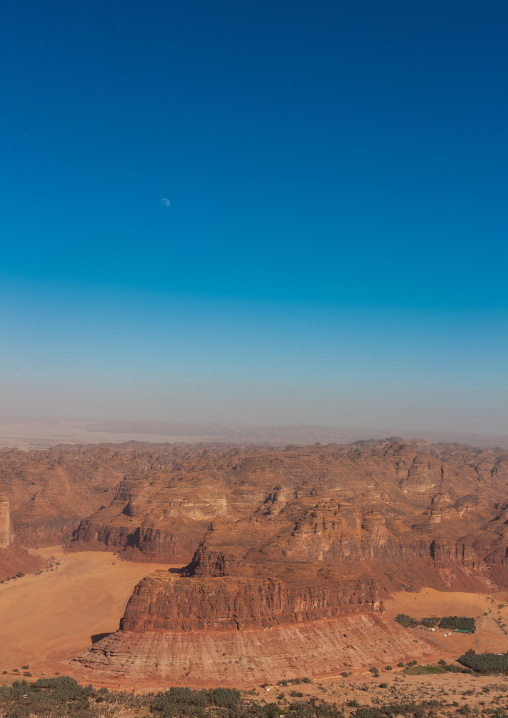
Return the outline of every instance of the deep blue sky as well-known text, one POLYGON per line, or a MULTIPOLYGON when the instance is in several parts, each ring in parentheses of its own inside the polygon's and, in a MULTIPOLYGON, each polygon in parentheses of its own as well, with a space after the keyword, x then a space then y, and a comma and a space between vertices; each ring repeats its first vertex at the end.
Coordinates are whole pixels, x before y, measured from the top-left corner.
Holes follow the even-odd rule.
POLYGON ((347 426, 508 432, 507 326, 508 6, 505 0, 305 2, 294 0, 258 1, 37 2, 20 0, 5 9, 0 40, 3 69, 0 291, 0 396, 3 414, 322 423, 347 426))

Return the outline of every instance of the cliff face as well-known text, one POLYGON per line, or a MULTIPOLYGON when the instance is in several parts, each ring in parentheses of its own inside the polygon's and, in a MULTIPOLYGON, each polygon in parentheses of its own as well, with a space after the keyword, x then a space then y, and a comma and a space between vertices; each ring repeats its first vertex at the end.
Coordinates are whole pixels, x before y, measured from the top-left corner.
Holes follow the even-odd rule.
POLYGON ((336 555, 336 559, 373 556, 365 539, 376 534, 376 552, 384 539, 387 552, 395 552, 393 537, 405 544, 410 532, 416 536, 431 524, 440 528, 431 539, 440 541, 442 535, 473 528, 496 517, 496 511, 508 501, 508 453, 494 449, 480 449, 455 445, 432 446, 421 441, 363 441, 352 445, 275 448, 127 444, 115 446, 57 447, 42 451, 0 450, 0 491, 9 499, 11 527, 17 542, 27 545, 49 545, 71 539, 73 549, 102 548, 122 551, 126 557, 189 562, 210 523, 229 516, 239 520, 267 512, 273 518, 292 505, 302 542, 294 541, 291 550, 305 560, 336 555), (337 506, 328 510, 324 531, 329 520, 343 526, 343 541, 333 540, 329 548, 317 536, 318 528, 312 525, 312 516, 300 512, 336 498, 337 506), (348 517, 348 509, 357 513, 348 517))
POLYGON ((10 519, 10 507, 8 498, 0 496, 0 549, 4 549, 8 547, 12 539, 12 533, 10 519))
POLYGON ((92 447, 56 447, 50 450, 25 452, 15 449, 0 449, 0 490, 10 501, 11 525, 15 542, 29 546, 53 545, 71 537, 72 531, 76 529, 81 519, 95 511, 104 503, 110 503, 114 489, 125 473, 127 454, 120 449, 111 449, 96 446, 92 447))
POLYGON ((292 530, 291 542, 281 535, 286 557, 298 560, 405 559, 432 555, 431 544, 446 545, 438 554, 460 552, 451 545, 464 536, 465 551, 471 553, 471 541, 466 534, 477 535, 479 528, 495 518, 503 501, 508 502, 508 455, 499 450, 483 450, 451 445, 436 447, 420 442, 409 444, 389 440, 377 442, 360 442, 352 446, 292 447, 284 450, 260 448, 169 447, 152 456, 150 466, 141 471, 128 473, 118 486, 111 503, 80 522, 71 544, 73 548, 113 548, 131 556, 176 562, 189 561, 210 523, 266 515, 275 521, 279 516, 292 530))
POLYGON ((274 627, 279 625, 331 618, 361 610, 366 611, 379 610, 380 605, 375 584, 371 579, 336 575, 320 576, 318 571, 307 570, 303 575, 288 574, 279 568, 279 577, 274 577, 278 568, 271 566, 268 572, 272 577, 262 577, 264 570, 250 576, 200 579, 190 578, 175 578, 166 572, 156 572, 139 583, 131 597, 121 622, 121 630, 140 632, 161 630, 166 631, 216 631, 274 627))

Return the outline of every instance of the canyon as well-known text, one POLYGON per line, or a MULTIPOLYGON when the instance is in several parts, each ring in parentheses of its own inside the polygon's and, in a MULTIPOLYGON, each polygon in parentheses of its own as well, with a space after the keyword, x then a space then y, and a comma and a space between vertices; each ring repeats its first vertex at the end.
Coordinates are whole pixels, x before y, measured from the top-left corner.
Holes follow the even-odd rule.
POLYGON ((26 452, 8 448, 0 451, 3 503, 0 536, 14 538, 1 552, 62 543, 68 552, 111 551, 123 560, 184 566, 150 573, 135 586, 117 630, 88 647, 73 660, 73 669, 107 677, 134 676, 188 684, 205 682, 233 685, 242 677, 255 681, 299 676, 303 660, 309 674, 318 675, 371 665, 374 659, 387 662, 430 656, 435 650, 424 637, 411 635, 386 615, 385 604, 395 592, 416 592, 423 589, 485 593, 508 588, 508 453, 501 449, 394 439, 362 440, 348 445, 265 447, 207 444, 140 444, 69 446, 26 452))

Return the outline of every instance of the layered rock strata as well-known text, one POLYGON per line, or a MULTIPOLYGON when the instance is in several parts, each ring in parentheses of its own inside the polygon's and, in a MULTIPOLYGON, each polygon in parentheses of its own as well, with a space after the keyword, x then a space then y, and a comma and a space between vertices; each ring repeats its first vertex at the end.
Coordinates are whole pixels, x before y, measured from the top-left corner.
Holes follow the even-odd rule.
POLYGON ((374 665, 396 664, 400 660, 423 660, 433 655, 433 648, 425 641, 376 613, 348 615, 338 619, 286 625, 268 629, 204 632, 152 631, 142 632, 120 631, 98 642, 80 656, 74 665, 93 672, 93 676, 113 678, 128 676, 132 682, 154 681, 160 686, 176 685, 205 686, 240 686, 308 676, 325 676, 361 667, 368 668, 374 665))
MULTIPOLYGON (((432 446, 423 442, 402 443, 398 440, 360 442, 347 446, 266 448, 162 447, 146 469, 128 474, 117 486, 112 502, 82 521, 75 532, 71 548, 107 548, 121 551, 125 557, 189 562, 208 526, 230 518, 241 519, 266 514, 274 520, 283 514, 287 525, 292 521, 295 539, 288 551, 304 560, 329 560, 381 558, 400 559, 466 554, 484 556, 487 549, 471 547, 485 529, 488 535, 485 546, 490 547, 505 530, 493 523, 508 502, 508 454, 499 450, 484 450, 454 445, 432 446), (329 521, 342 528, 342 537, 327 547, 318 534, 328 531, 329 521), (321 528, 311 515, 316 512, 324 514, 321 528)), ((495 547, 492 562, 504 560, 495 547)))
POLYGON ((0 496, 0 549, 4 549, 8 547, 12 540, 12 532, 10 518, 10 510, 9 499, 4 496, 0 496))

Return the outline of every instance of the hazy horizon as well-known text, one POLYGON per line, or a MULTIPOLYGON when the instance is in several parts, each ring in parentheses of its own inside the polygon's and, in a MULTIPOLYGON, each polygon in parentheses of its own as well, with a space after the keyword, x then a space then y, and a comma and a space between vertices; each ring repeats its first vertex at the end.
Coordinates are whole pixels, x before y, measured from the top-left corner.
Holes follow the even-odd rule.
POLYGON ((7 7, 2 41, 9 111, 4 118, 0 277, 0 408, 3 415, 196 422, 238 422, 255 425, 304 424, 393 430, 508 433, 508 300, 503 272, 507 262, 508 121, 506 36, 508 5, 498 2, 480 7, 476 2, 379 3, 367 0, 352 4, 293 2, 139 3, 71 5, 58 0, 43 4, 30 2, 7 7))

